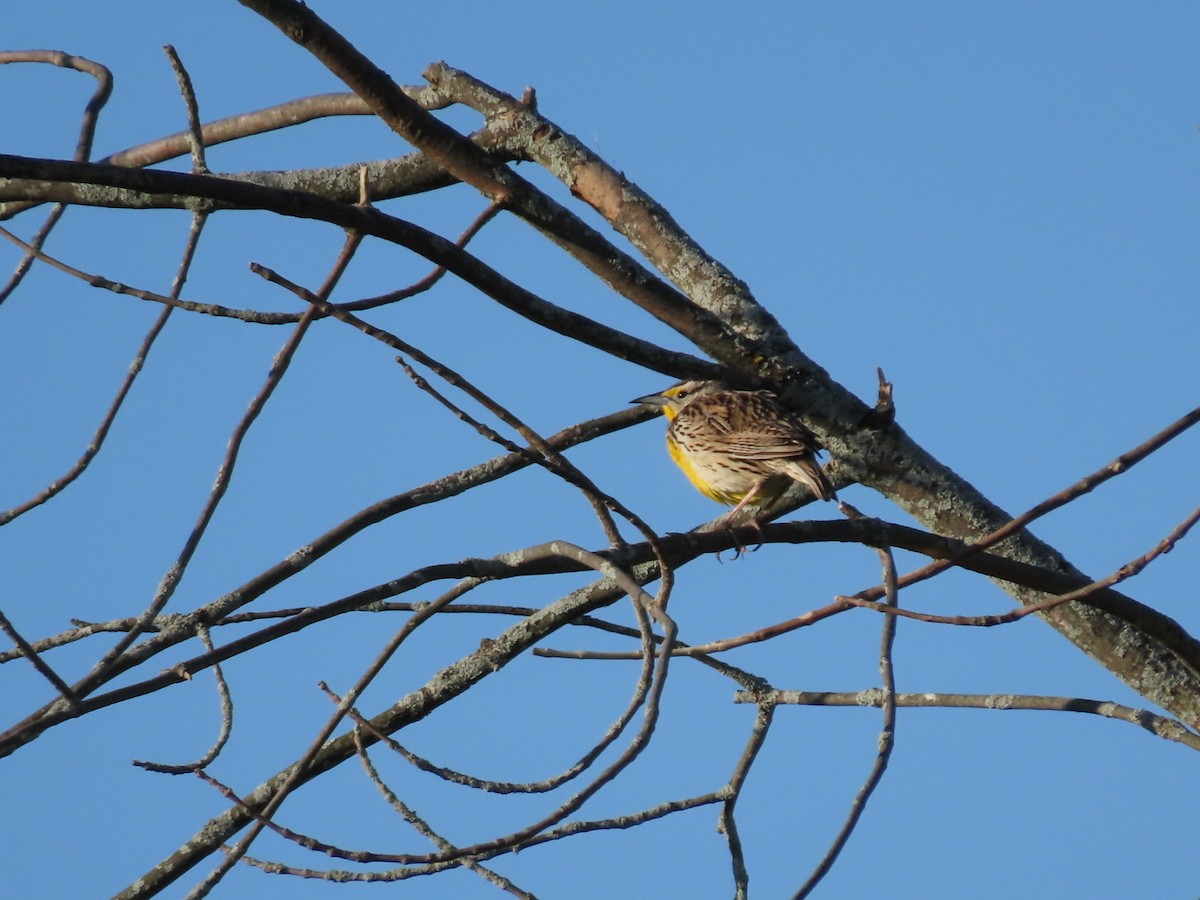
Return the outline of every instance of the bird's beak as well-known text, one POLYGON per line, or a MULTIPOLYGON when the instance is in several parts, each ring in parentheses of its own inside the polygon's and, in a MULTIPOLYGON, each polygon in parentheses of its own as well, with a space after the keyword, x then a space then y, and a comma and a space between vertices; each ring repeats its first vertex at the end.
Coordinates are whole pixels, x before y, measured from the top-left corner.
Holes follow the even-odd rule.
POLYGON ((629 402, 645 406, 662 408, 667 405, 668 400, 662 393, 643 396, 629 402))

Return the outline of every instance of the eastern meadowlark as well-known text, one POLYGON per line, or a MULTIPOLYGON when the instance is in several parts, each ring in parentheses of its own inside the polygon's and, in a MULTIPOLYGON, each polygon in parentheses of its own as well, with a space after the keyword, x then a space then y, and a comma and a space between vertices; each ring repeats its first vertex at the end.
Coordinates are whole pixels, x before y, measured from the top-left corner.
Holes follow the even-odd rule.
POLYGON ((660 408, 669 421, 666 437, 670 456, 697 489, 709 498, 734 507, 725 518, 730 522, 746 505, 762 506, 779 497, 793 480, 806 485, 822 500, 835 500, 835 490, 815 458, 821 445, 815 435, 788 410, 771 391, 732 391, 716 381, 688 381, 632 402, 660 408))

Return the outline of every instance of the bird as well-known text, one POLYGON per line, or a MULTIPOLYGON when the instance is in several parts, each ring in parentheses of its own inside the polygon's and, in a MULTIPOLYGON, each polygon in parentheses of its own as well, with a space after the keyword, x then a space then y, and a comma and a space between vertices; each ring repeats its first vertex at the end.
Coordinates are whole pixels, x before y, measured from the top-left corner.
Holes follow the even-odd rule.
POLYGON ((638 398, 630 402, 660 409, 669 421, 666 438, 669 455, 696 488, 707 497, 734 508, 722 520, 728 525, 747 505, 761 508, 781 495, 793 480, 806 485, 820 500, 836 500, 835 490, 815 457, 822 445, 813 433, 769 390, 746 391, 729 389, 719 381, 684 381, 657 393, 638 398))

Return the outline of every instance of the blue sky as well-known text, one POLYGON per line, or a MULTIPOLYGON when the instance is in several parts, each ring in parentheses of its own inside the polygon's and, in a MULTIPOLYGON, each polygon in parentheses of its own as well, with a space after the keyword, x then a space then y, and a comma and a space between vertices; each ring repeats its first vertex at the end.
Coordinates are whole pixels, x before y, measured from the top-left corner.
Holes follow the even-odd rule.
MULTIPOLYGON (((878 365, 895 384, 899 420, 913 437, 1004 507, 1016 513, 1108 462, 1198 403, 1199 11, 1193 4, 1048 3, 660 4, 331 4, 310 4, 400 82, 417 83, 426 64, 443 59, 512 94, 536 86, 541 109, 663 203, 708 251, 732 269, 833 378, 871 399, 878 365)), ((901 710, 891 769, 819 897, 1195 896, 1196 754, 1121 723, 1050 713, 901 710)), ((92 470, 55 501, 0 532, 5 614, 29 638, 140 611, 183 543, 213 480, 226 442, 286 332, 175 314, 92 470)), ((363 506, 497 453, 412 388, 387 349, 329 321, 314 331, 249 439, 231 489, 169 609, 187 610, 231 589, 363 506)), ((53 731, 0 764, 8 821, 0 851, 9 888, 49 898, 110 895, 174 849, 226 803, 195 779, 146 774, 128 761, 198 757, 216 735, 216 700, 209 676, 53 731)), ((341 87, 319 64, 235 2, 186 6, 136 1, 105 9, 89 3, 22 4, 6 13, 5 48, 58 48, 108 64, 117 82, 95 144, 98 156, 181 129, 185 116, 161 45, 175 45, 192 75, 206 120, 341 87)), ((84 447, 158 308, 97 291, 41 266, 0 310, 0 508, 21 502, 67 469, 84 447)), ((613 410, 668 379, 535 330, 451 278, 437 289, 374 318, 478 381, 544 433, 613 410)), ((524 658, 403 736, 413 750, 488 778, 537 779, 565 766, 601 735, 633 690, 634 665, 524 658)), ((558 537, 599 548, 604 540, 579 497, 541 472, 381 523, 260 601, 260 609, 321 603, 429 563, 504 552, 558 537)), ((874 758, 877 712, 782 708, 740 806, 754 897, 789 896, 823 854, 874 758)), ((330 712, 315 681, 346 689, 400 623, 362 614, 227 667, 238 710, 233 743, 213 773, 246 791, 293 759, 330 712)), ((711 807, 627 833, 595 835, 499 860, 495 867, 540 897, 730 896, 729 864, 711 807)), ((1146 703, 1038 620, 980 631, 901 622, 895 657, 899 690, 1038 693, 1146 703)), ((879 580, 874 554, 861 548, 772 547, 734 563, 703 559, 681 571, 671 607, 685 640, 700 643, 779 622, 879 580)), ((731 704, 732 684, 695 665, 674 665, 659 734, 644 760, 583 814, 610 816, 719 786, 741 751, 753 710, 731 704)), ((1200 497, 1196 435, 1189 435, 1033 530, 1097 577, 1151 548, 1200 497)), ((184 296, 239 306, 295 310, 295 303, 246 271, 253 260, 314 286, 337 255, 341 235, 313 224, 217 215, 184 296)), ((47 248, 86 270, 165 293, 187 230, 186 216, 72 209, 47 248)), ((720 512, 669 466, 657 421, 576 451, 571 458, 663 532, 686 530, 720 512)), ((471 248, 492 265, 549 299, 670 347, 693 349, 590 277, 518 222, 499 220, 471 248)), ((786 689, 853 690, 875 685, 879 621, 863 612, 729 655, 786 689)), ((0 152, 69 158, 89 81, 51 67, 0 66, 0 152)), ((212 150, 215 171, 330 165, 399 155, 403 145, 378 123, 341 119, 212 150)), ((327 786, 289 798, 283 820, 333 842, 382 850, 424 849, 349 765, 327 786)), ((488 804, 386 761, 395 787, 460 843, 518 826, 545 808, 537 803, 488 804)), ((378 710, 504 625, 456 616, 424 629, 367 697, 378 710)), ((1126 588, 1197 633, 1194 543, 1184 542, 1126 588)), ((956 574, 903 595, 907 607, 949 614, 998 613, 1010 604, 990 583, 956 574)), ((395 247, 366 247, 336 297, 368 296, 416 280, 428 267, 395 247)), ((469 189, 387 205, 388 211, 455 236, 483 205, 469 189)), ((48 686, 17 662, 0 667, 0 718, 6 726, 47 700, 48 686)), ((218 897, 327 897, 334 888, 235 869, 218 897)), ((487 897, 497 890, 460 872, 405 884, 409 897, 487 897)), ((545 605, 581 580, 490 587, 478 602, 545 605)), ((80 677, 100 650, 84 642, 50 657, 66 676, 80 677)), ((888 502, 853 487, 845 497, 871 514, 907 522, 888 502)), ((617 648, 598 635, 570 633, 555 646, 617 648)), ((258 855, 303 859, 265 838, 258 855)), ((557 184, 525 165, 520 171, 565 198, 557 184)), ((26 215, 12 226, 27 236, 39 220, 26 215)), ((183 896, 199 871, 166 894, 183 896)), ((19 258, 4 244, 0 269, 19 258)))

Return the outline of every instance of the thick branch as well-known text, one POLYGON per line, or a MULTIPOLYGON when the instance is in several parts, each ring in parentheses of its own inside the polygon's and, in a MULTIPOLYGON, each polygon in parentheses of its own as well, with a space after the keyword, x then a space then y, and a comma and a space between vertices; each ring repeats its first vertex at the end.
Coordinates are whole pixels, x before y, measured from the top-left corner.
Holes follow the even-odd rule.
MULTIPOLYGON (((433 66, 425 75, 443 92, 489 116, 502 107, 511 121, 509 144, 557 176, 642 251, 653 264, 707 312, 730 324, 753 349, 747 353, 684 321, 670 323, 711 357, 736 368, 755 364, 743 373, 775 382, 783 388, 783 396, 813 427, 833 455, 839 483, 859 482, 881 492, 926 527, 940 534, 969 541, 990 533, 1012 517, 913 440, 897 423, 884 421, 798 349, 775 319, 755 301, 747 286, 701 248, 656 201, 569 134, 527 106, 469 76, 445 66, 433 66)), ((1104 612, 1072 604, 1046 614, 1053 627, 1139 692, 1193 724, 1200 723, 1200 675, 1148 633, 1104 612)), ((1060 553, 1025 530, 1000 546, 997 551, 1035 566, 1083 577, 1060 553)), ((1022 603, 1040 603, 1045 595, 1011 584, 1005 588, 1022 603)), ((1163 631, 1177 627, 1164 616, 1163 631)))
POLYGON ((744 342, 738 330, 670 286, 575 215, 507 167, 490 158, 458 132, 421 108, 385 73, 307 7, 292 0, 241 0, 242 4, 264 16, 290 38, 308 50, 365 101, 384 123, 456 177, 522 217, 615 289, 652 314, 683 333, 700 332, 705 336, 700 346, 721 348, 722 354, 751 354, 757 349, 744 342))

